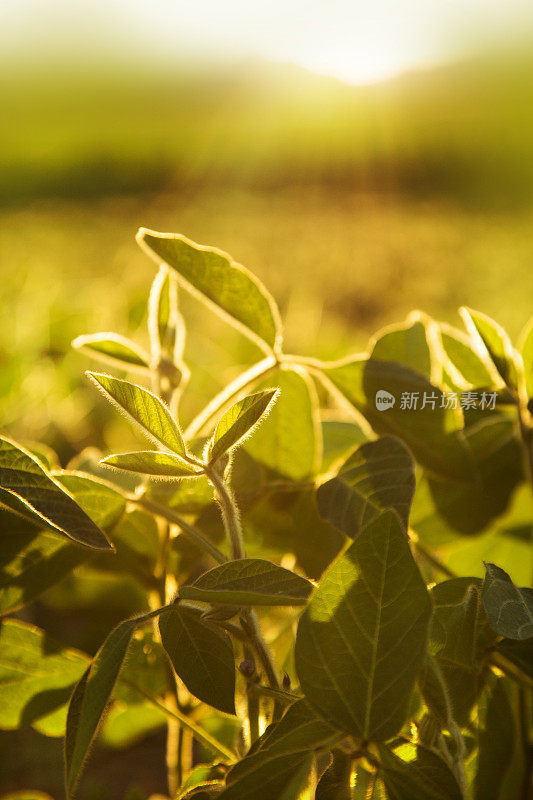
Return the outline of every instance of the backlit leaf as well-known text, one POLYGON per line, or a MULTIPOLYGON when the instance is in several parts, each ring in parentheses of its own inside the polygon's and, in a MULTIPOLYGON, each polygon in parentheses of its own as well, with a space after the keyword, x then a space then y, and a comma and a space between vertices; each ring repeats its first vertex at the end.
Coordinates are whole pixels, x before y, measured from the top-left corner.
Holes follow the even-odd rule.
POLYGON ((352 758, 341 750, 337 750, 332 752, 332 760, 329 766, 322 775, 318 783, 315 795, 315 800, 352 800, 351 774, 352 772, 352 758))
POLYGON ((53 477, 73 495, 76 501, 98 526, 105 530, 111 530, 125 511, 126 503, 124 496, 111 485, 102 479, 81 472, 62 470, 52 471, 53 477))
POLYGON ((72 690, 87 666, 89 658, 78 651, 64 647, 42 630, 17 620, 8 619, 0 622, 0 728, 9 730, 30 725, 48 736, 62 736, 65 729, 67 706, 72 690))
POLYGON ((179 234, 166 234, 141 228, 137 236, 138 244, 157 262, 163 262, 176 271, 179 281, 245 333, 253 338, 263 349, 265 344, 272 348, 279 346, 281 339, 281 324, 277 307, 272 297, 254 275, 235 261, 229 255, 218 249, 199 245, 179 234))
POLYGON ((162 612, 159 618, 159 627, 163 644, 176 672, 192 694, 202 701, 226 713, 234 714, 235 670, 233 649, 230 637, 212 624, 178 605, 162 612))
POLYGON ((150 358, 138 345, 124 337, 114 333, 98 333, 94 334, 79 336, 72 343, 73 347, 99 360, 112 363, 126 370, 132 368, 146 370, 150 370, 150 358))
POLYGON ((216 427, 210 452, 210 459, 213 461, 241 442, 243 438, 249 435, 274 402, 279 392, 275 390, 266 390, 245 397, 230 407, 222 417, 216 427))
POLYGON ((533 398, 533 318, 531 318, 520 335, 519 340, 519 349, 522 356, 524 367, 524 373, 526 392, 529 399, 533 398))
POLYGON ((335 389, 343 395, 349 403, 365 417, 377 433, 397 436, 407 445, 419 463, 434 473, 455 479, 469 477, 469 463, 466 449, 461 437, 461 420, 458 412, 441 406, 443 393, 422 375, 401 364, 364 357, 351 358, 323 366, 322 372, 335 389), (416 408, 402 407, 403 396, 415 396, 416 408), (386 406, 380 407, 380 400, 383 396, 390 401, 386 406))
POLYGON ((318 403, 315 387, 305 371, 292 367, 278 370, 269 380, 269 384, 279 386, 280 395, 273 409, 246 445, 246 450, 257 460, 281 476, 297 481, 306 479, 316 473, 322 457, 322 445, 318 403))
POLYGON ((373 740, 386 740, 399 731, 407 716, 412 689, 421 666, 426 644, 431 608, 426 588, 411 554, 407 538, 396 514, 387 510, 360 532, 352 545, 326 572, 299 623, 295 654, 297 671, 303 691, 309 700, 327 720, 358 737, 373 740))
POLYGON ((162 354, 175 363, 182 359, 185 342, 185 328, 182 317, 179 313, 178 308, 176 277, 166 266, 162 265, 153 282, 150 294, 148 323, 150 336, 152 353, 158 355, 162 354))
POLYGON ((412 457, 401 441, 393 437, 383 437, 377 440, 365 443, 354 452, 342 466, 336 476, 319 487, 317 491, 317 503, 321 516, 352 538, 384 510, 393 508, 407 531, 409 513, 415 487, 414 466, 412 457))
POLYGON ((482 596, 485 609, 490 625, 495 632, 510 639, 523 640, 533 638, 533 590, 529 588, 517 588, 513 583, 506 572, 493 564, 485 563, 486 572, 482 596))
POLYGON ((177 454, 182 455, 186 453, 185 445, 180 431, 169 410, 160 399, 144 388, 135 384, 103 374, 88 372, 87 374, 112 402, 153 441, 177 454))
POLYGON ((47 525, 85 546, 96 549, 111 549, 111 545, 105 535, 68 492, 32 455, 9 439, 0 436, 0 502, 27 517, 39 525, 47 525))
POLYGON ((399 747, 393 752, 386 745, 380 745, 379 752, 381 766, 379 773, 384 782, 389 800, 463 800, 463 794, 455 776, 445 761, 438 755, 428 748, 421 745, 406 744, 399 747))
POLYGON ((468 308, 463 307, 460 312, 466 327, 473 339, 481 345, 487 351, 499 374, 505 383, 515 388, 518 386, 518 376, 514 350, 508 336, 502 327, 486 315, 468 308))
POLYGON ((409 315, 405 322, 397 325, 391 325, 379 331, 372 338, 369 347, 371 358, 400 363, 424 375, 430 381, 434 372, 433 355, 428 342, 428 325, 430 321, 420 313, 416 311, 409 315))
POLYGON ((304 578, 290 571, 265 560, 244 558, 218 566, 200 576, 191 586, 182 586, 178 594, 182 598, 214 603, 224 603, 237 606, 254 605, 304 605, 312 589, 312 584, 304 578))
POLYGON ((65 743, 65 778, 67 798, 71 798, 79 780, 89 749, 97 731, 110 698, 138 620, 134 619, 122 622, 110 633, 75 688, 69 705, 65 743))
POLYGON ((195 467, 177 455, 159 451, 135 451, 130 453, 115 454, 102 459, 100 463, 119 469, 161 478, 178 478, 200 476, 203 471, 195 467))

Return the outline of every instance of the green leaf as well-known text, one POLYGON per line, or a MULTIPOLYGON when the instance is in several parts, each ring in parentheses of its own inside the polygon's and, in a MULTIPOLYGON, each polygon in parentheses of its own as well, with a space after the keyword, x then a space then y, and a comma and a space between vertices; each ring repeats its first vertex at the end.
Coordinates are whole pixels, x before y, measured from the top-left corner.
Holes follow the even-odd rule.
POLYGON ((394 752, 384 745, 379 746, 379 755, 381 763, 379 773, 384 782, 389 800, 463 800, 463 794, 451 769, 441 757, 428 748, 421 745, 414 745, 406 743, 397 748, 394 752))
POLYGON ((65 728, 67 706, 72 690, 87 666, 88 658, 78 651, 64 647, 42 630, 17 620, 9 619, 0 621, 0 728, 10 730, 27 726, 31 726, 48 736, 63 736, 65 728))
POLYGON ((341 459, 345 460, 355 447, 360 445, 369 438, 363 433, 361 427, 351 422, 334 418, 322 420, 323 458, 322 464, 320 468, 320 472, 324 473, 331 469, 333 465, 341 459))
POLYGON ((104 393, 121 411, 125 412, 127 416, 149 439, 179 455, 186 455, 186 450, 182 435, 169 410, 160 399, 144 388, 124 380, 111 377, 107 375, 88 372, 87 374, 104 393))
POLYGON ((529 588, 517 588, 513 583, 506 572, 493 564, 485 563, 486 572, 482 596, 485 609, 489 623, 495 632, 510 639, 523 640, 533 638, 533 590, 529 588))
POLYGON ((152 353, 159 359, 162 354, 175 363, 181 361, 185 344, 185 328, 183 320, 178 311, 178 303, 176 277, 165 265, 161 265, 152 285, 149 302, 149 312, 148 323, 152 353))
POLYGON ((472 669, 480 659, 486 657, 488 650, 496 643, 496 637, 489 627, 481 599, 481 580, 474 578, 454 578, 435 585, 431 591, 434 609, 430 638, 431 651, 442 661, 472 669))
POLYGON ((341 467, 336 477, 321 485, 317 491, 317 503, 320 515, 352 539, 385 509, 393 509, 407 532, 409 513, 415 487, 414 465, 412 457, 401 441, 393 437, 383 437, 375 441, 368 442, 360 446, 341 467))
POLYGON ((125 514, 113 530, 113 542, 115 546, 116 552, 112 558, 104 557, 94 564, 100 569, 110 570, 116 572, 129 572, 138 577, 149 587, 153 589, 155 568, 159 554, 159 538, 157 522, 154 516, 139 509, 133 509, 125 514))
POLYGON ((464 382, 473 387, 492 387, 500 383, 499 379, 492 367, 492 363, 488 357, 483 358, 472 349, 471 343, 467 336, 461 331, 441 323, 440 328, 440 336, 443 349, 449 363, 444 362, 445 371, 452 373, 460 385, 464 382))
POLYGON ((315 800, 352 800, 352 789, 351 784, 352 762, 351 756, 340 750, 334 750, 332 754, 332 760, 329 766, 322 775, 317 786, 315 796, 315 800))
POLYGON ((431 321, 420 312, 416 311, 410 314, 405 322, 389 326, 377 332, 370 342, 369 349, 372 358, 400 363, 420 373, 430 380, 434 377, 435 367, 433 355, 428 342, 428 327, 431 321))
POLYGON ((227 779, 228 786, 221 796, 225 800, 262 800, 266 797, 273 800, 294 800, 309 778, 313 757, 313 751, 326 747, 339 736, 336 729, 320 719, 305 700, 299 700, 290 707, 283 718, 277 723, 270 726, 245 758, 232 768, 227 779))
POLYGON ((461 416, 458 411, 441 407, 443 393, 422 375, 400 364, 363 357, 356 357, 324 366, 322 372, 334 390, 341 393, 351 405, 363 415, 378 434, 393 435, 401 439, 409 448, 418 462, 433 473, 454 479, 469 478, 470 470, 467 449, 462 441, 461 428, 461 416), (394 397, 394 403, 380 410, 376 405, 383 392, 394 397), (417 398, 417 408, 402 408, 402 399, 406 396, 417 398), (426 406, 422 407, 426 394, 426 406))
POLYGON ((252 456, 277 474, 296 481, 304 480, 315 474, 322 458, 322 445, 318 401, 314 385, 304 370, 295 367, 279 369, 269 382, 278 386, 280 390, 279 399, 267 418, 246 445, 246 449, 252 456))
POLYGON ((179 591, 180 598, 215 603, 223 603, 236 606, 257 605, 271 606, 292 605, 304 605, 313 587, 309 581, 290 571, 266 560, 245 558, 218 566, 200 576, 191 586, 182 586, 179 591))
POLYGON ((260 347, 279 348, 281 341, 281 324, 278 309, 273 299, 262 284, 247 269, 233 261, 229 255, 217 249, 199 245, 179 234, 167 234, 141 228, 136 238, 141 247, 158 263, 162 261, 175 270, 179 280, 189 290, 255 341, 260 347))
POLYGON ((234 714, 235 672, 233 649, 229 636, 213 625, 178 605, 162 612, 159 618, 159 627, 163 644, 176 672, 192 694, 200 700, 226 713, 234 714))
POLYGON ((279 394, 279 390, 267 390, 248 395, 230 407, 218 422, 210 449, 210 460, 215 461, 232 448, 241 443, 243 439, 251 434, 254 428, 269 411, 279 394))
POLYGON ((126 370, 133 368, 145 371, 150 370, 150 358, 138 345, 126 338, 114 333, 99 333, 95 334, 79 336, 72 343, 73 347, 99 360, 117 365, 126 370))
POLYGON ((477 769, 475 778, 473 796, 476 800, 487 800, 487 798, 500 798, 500 789, 505 779, 505 775, 511 765, 514 749, 515 726, 512 709, 507 692, 504 679, 493 677, 480 700, 478 713, 479 723, 477 769))
POLYGON ((124 513, 126 506, 125 497, 110 484, 100 478, 76 471, 58 470, 52 472, 53 477, 68 490, 82 508, 99 527, 107 531, 111 530, 124 513))
POLYGON ((134 632, 139 620, 133 619, 120 623, 108 636, 75 688, 69 705, 65 743, 65 780, 67 799, 72 797, 80 777, 89 749, 101 722, 134 632))
POLYGON ((533 318, 531 318, 521 333, 519 339, 518 347, 523 359, 524 369, 525 386, 528 399, 533 398, 533 318))
POLYGON ((533 679, 533 639, 528 639, 523 641, 508 639, 504 639, 498 643, 497 648, 498 652, 500 653, 520 670, 526 676, 533 679))
POLYGON ((115 749, 126 749, 140 742, 147 736, 155 732, 165 725, 167 718, 165 713, 149 702, 139 702, 126 706, 119 704, 114 706, 106 717, 100 734, 102 743, 107 747, 115 749))
POLYGON ((7 438, 0 436, 0 502, 39 525, 47 525, 79 543, 91 548, 104 550, 113 548, 105 535, 61 484, 28 452, 7 438))
POLYGON ((481 351, 486 350, 498 372, 506 385, 517 388, 518 384, 518 376, 514 350, 510 340, 504 329, 488 316, 463 306, 460 312, 466 327, 473 340, 481 346, 481 351))
POLYGON ((177 455, 159 451, 137 451, 133 452, 111 455, 101 460, 100 463, 118 469, 135 472, 160 478, 174 478, 193 477, 202 475, 203 471, 195 467, 177 455))
POLYGON ((13 611, 30 602, 63 578, 89 557, 89 551, 85 548, 66 541, 64 537, 56 532, 41 530, 22 518, 0 508, 0 526, 2 533, 0 540, 0 615, 13 611))
POLYGON ((326 572, 299 623, 295 653, 297 674, 306 697, 328 721, 364 740, 386 740, 398 732, 407 717, 411 694, 425 651, 431 608, 425 585, 413 560, 406 535, 395 512, 386 511, 360 532, 352 545, 326 572))

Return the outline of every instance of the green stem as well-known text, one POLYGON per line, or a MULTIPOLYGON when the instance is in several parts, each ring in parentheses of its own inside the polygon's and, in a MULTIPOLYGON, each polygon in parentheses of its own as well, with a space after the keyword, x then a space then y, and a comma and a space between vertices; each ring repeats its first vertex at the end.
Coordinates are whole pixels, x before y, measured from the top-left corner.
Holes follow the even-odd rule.
POLYGON ((147 498, 143 495, 129 495, 127 498, 129 502, 137 505, 155 515, 160 517, 177 526, 181 529, 181 533, 199 548, 210 555, 217 563, 221 564, 227 562, 227 557, 202 533, 184 520, 181 516, 171 509, 161 505, 147 498))
POLYGON ((177 720, 186 728, 191 731, 195 738, 207 747, 216 755, 221 757, 227 762, 233 763, 237 760, 237 756, 229 749, 178 709, 172 709, 167 706, 158 699, 133 683, 123 680, 122 682, 126 684, 163 712, 169 717, 177 720))
POLYGON ((208 404, 191 422, 184 432, 185 439, 188 440, 200 434, 207 426, 231 401, 252 384, 275 369, 278 364, 278 357, 272 354, 254 365, 240 375, 211 400, 208 404))
POLYGON ((222 515, 229 542, 231 558, 234 560, 245 558, 245 553, 242 528, 240 519, 240 515, 230 488, 220 475, 215 468, 206 469, 207 476, 214 488, 217 499, 221 508, 222 515))

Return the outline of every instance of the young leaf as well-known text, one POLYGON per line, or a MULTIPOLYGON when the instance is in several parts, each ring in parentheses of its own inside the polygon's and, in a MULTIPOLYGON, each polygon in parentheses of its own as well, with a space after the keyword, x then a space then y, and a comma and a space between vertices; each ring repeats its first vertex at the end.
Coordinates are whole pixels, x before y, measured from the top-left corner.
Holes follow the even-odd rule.
POLYGON ((431 608, 426 588, 411 554, 407 538, 396 514, 387 510, 360 532, 352 545, 326 572, 300 620, 295 649, 296 668, 305 696, 329 722, 365 740, 387 740, 397 733, 407 717, 411 694, 425 651, 431 608))
POLYGON ((67 706, 72 690, 87 666, 88 657, 78 651, 64 647, 46 633, 31 625, 12 619, 6 619, 0 623, 0 728, 10 730, 27 726, 31 726, 48 736, 62 736, 65 728, 67 706))
POLYGON ((280 390, 280 396, 270 414, 246 445, 246 450, 258 461, 280 475, 295 481, 302 481, 317 473, 322 457, 322 442, 317 393, 313 383, 305 371, 299 368, 290 367, 278 370, 270 382, 276 384, 280 390))
POLYGON ((176 271, 179 280, 190 291, 256 341, 263 349, 278 348, 281 343, 281 324, 278 309, 273 299, 262 284, 247 269, 233 261, 229 255, 218 249, 199 245, 179 234, 166 234, 141 228, 137 236, 138 244, 157 262, 163 262, 176 271))
POLYGON ((152 284, 149 302, 149 312, 148 323, 152 353, 159 358, 162 354, 172 361, 177 362, 181 361, 185 344, 185 327, 181 316, 178 311, 176 277, 166 266, 162 264, 152 284))
POLYGON ((468 332, 487 351, 499 374, 507 386, 518 388, 518 376, 514 350, 508 336, 502 327, 486 315, 463 306, 460 312, 468 332))
POLYGON ((114 333, 98 333, 96 334, 79 336, 72 343, 73 347, 99 360, 117 365, 126 370, 132 368, 146 371, 150 369, 150 358, 138 345, 124 337, 114 333))
POLYGON ((263 559, 247 559, 233 561, 219 566, 201 575, 192 586, 182 586, 179 591, 179 596, 184 599, 200 600, 204 602, 221 603, 238 606, 255 605, 269 606, 274 605, 304 605, 313 587, 309 581, 290 571, 263 559))
POLYGON ((490 360, 486 355, 484 359, 473 350, 470 340, 464 332, 441 323, 440 328, 440 337, 444 353, 450 363, 444 363, 444 368, 447 372, 458 373, 458 383, 466 382, 470 387, 492 387, 501 383, 490 360))
POLYGON ((414 464, 410 453, 400 440, 393 437, 383 437, 375 441, 368 442, 360 446, 341 467, 336 477, 321 485, 317 491, 317 504, 321 516, 352 539, 369 523, 383 511, 390 508, 396 512, 406 532, 408 525, 409 513, 415 487, 414 464))
POLYGON ((217 424, 210 450, 210 460, 215 461, 228 451, 240 443, 244 437, 248 436, 272 406, 279 394, 279 390, 266 390, 245 397, 229 408, 217 424))
POLYGON ((147 437, 166 448, 179 455, 186 455, 186 450, 182 435, 168 408, 164 405, 160 399, 144 388, 132 383, 106 375, 89 372, 87 374, 112 402, 132 420, 135 425, 140 427, 142 431, 147 437))
POLYGON ((111 455, 101 460, 100 463, 115 468, 161 478, 174 478, 193 477, 202 475, 204 472, 176 455, 159 451, 136 451, 133 452, 111 455))
POLYGON ((106 536, 61 484, 27 451, 7 438, 0 437, 0 501, 13 510, 26 516, 38 525, 47 525, 79 543, 94 549, 106 550, 113 549, 106 536))
POLYGON ((71 698, 68 712, 65 742, 65 775, 66 793, 68 800, 72 797, 78 782, 90 747, 101 721, 112 692, 136 626, 140 620, 134 619, 122 622, 110 633, 77 685, 71 698))
POLYGON ((384 782, 389 800, 448 800, 464 800, 464 796, 455 776, 445 761, 436 753, 424 746, 407 743, 397 748, 394 752, 385 745, 379 746, 379 754, 381 765, 379 773, 384 782))
POLYGON ((466 448, 462 440, 460 414, 455 410, 443 407, 443 393, 423 376, 405 366, 392 362, 363 357, 356 357, 324 366, 322 372, 335 390, 343 395, 349 403, 365 417, 377 433, 397 436, 407 445, 419 463, 435 474, 456 480, 470 478, 470 466, 466 448), (386 407, 378 407, 381 397, 390 400, 386 407))
POLYGON ((163 611, 159 618, 159 627, 162 642, 173 665, 176 672, 192 694, 200 700, 226 713, 234 714, 235 672, 233 649, 230 637, 215 626, 178 605, 163 611))
POLYGON ((483 602, 489 623, 495 632, 510 639, 523 640, 533 638, 533 589, 527 588, 517 588, 512 582, 508 574, 503 570, 491 563, 485 563, 486 572, 482 594, 483 602))

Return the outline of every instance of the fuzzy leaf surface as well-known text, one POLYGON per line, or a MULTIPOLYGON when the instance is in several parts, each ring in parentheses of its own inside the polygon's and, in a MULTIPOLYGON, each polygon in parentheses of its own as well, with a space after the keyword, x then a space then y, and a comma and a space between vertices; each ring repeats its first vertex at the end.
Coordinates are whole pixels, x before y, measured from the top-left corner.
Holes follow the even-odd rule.
POLYGON ((386 741, 398 732, 407 717, 411 693, 425 652, 431 609, 430 598, 411 553, 405 532, 395 512, 386 511, 359 533, 353 544, 326 572, 300 620, 295 649, 296 668, 304 694, 325 719, 361 739, 386 741))
POLYGON ((211 460, 216 460, 225 453, 241 442, 253 429, 272 405, 279 392, 275 390, 266 390, 249 395, 231 406, 222 417, 216 427, 210 452, 211 460))
POLYGON ((368 442, 360 446, 341 467, 336 477, 321 485, 317 491, 317 504, 321 516, 348 536, 353 538, 385 509, 394 509, 407 531, 409 514, 415 487, 414 464, 410 453, 400 440, 393 437, 382 437, 378 440, 368 442))
POLYGON ((135 451, 131 452, 111 455, 101 460, 101 463, 114 468, 161 478, 178 478, 199 476, 203 474, 201 469, 195 467, 177 455, 159 451, 135 451))
POLYGON ((187 288, 244 332, 272 349, 281 341, 281 324, 278 310, 274 300, 262 284, 249 270, 237 263, 227 254, 215 248, 199 245, 182 235, 162 233, 141 228, 136 239, 143 249, 157 262, 163 261, 177 273, 178 279, 187 288))
POLYGON ((113 548, 104 533, 86 513, 61 484, 28 452, 9 439, 0 436, 0 502, 38 524, 47 525, 79 543, 93 549, 105 550, 113 548))
POLYGON ((190 586, 182 586, 179 592, 180 598, 216 603, 224 603, 237 606, 256 605, 266 606, 289 605, 305 605, 313 587, 309 581, 293 572, 263 559, 245 558, 223 564, 203 574, 190 586))

